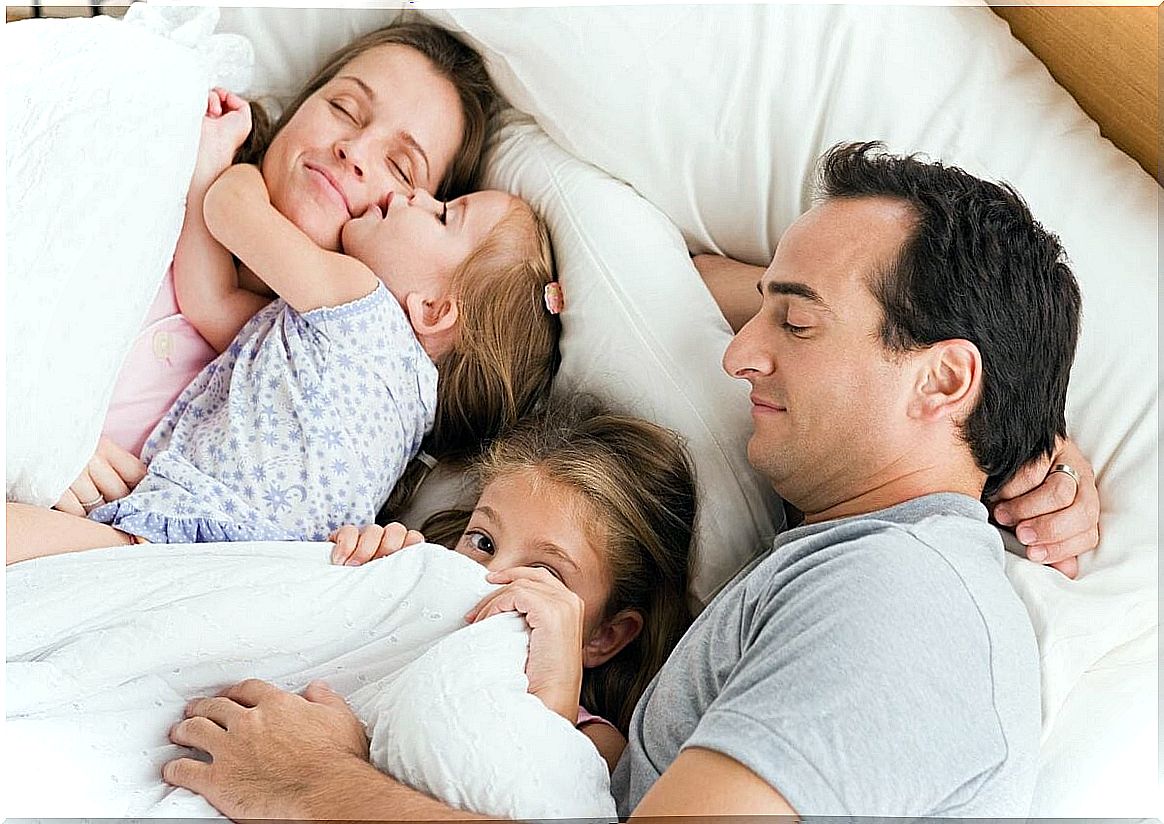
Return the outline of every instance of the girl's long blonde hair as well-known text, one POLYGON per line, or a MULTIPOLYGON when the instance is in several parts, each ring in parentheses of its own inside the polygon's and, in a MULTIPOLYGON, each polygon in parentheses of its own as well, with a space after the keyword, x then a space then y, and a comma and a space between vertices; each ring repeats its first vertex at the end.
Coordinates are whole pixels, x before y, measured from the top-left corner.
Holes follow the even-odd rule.
MULTIPOLYGON (((629 608, 643 615, 642 633, 605 664, 584 671, 580 703, 591 712, 611 720, 626 735, 636 703, 692 620, 687 598, 697 506, 695 479, 690 458, 678 434, 642 419, 612 413, 591 397, 579 397, 551 402, 491 445, 471 468, 481 489, 494 480, 515 472, 532 471, 541 479, 573 491, 585 502, 586 514, 597 526, 593 536, 602 549, 614 585, 601 613, 604 621, 629 608)), ((465 510, 447 510, 430 517, 421 528, 427 539, 453 548, 470 520, 465 510)))
MULTIPOLYGON (((450 291, 459 304, 458 329, 451 350, 436 360, 438 376, 435 424, 423 442, 422 451, 453 466, 465 464, 526 415, 533 413, 545 402, 561 359, 558 347, 560 319, 545 308, 545 287, 554 280, 554 265, 548 230, 543 220, 525 203, 517 200, 477 249, 461 264, 451 278, 450 291)), ((396 483, 377 521, 397 520, 430 469, 420 456, 414 458, 396 483)))

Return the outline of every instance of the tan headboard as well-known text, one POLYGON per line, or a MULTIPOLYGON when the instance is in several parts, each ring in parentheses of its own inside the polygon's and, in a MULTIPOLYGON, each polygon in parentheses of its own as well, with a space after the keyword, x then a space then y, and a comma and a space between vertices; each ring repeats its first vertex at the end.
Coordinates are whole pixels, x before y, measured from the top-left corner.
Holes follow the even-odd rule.
POLYGON ((995 5, 994 11, 1008 22, 1014 35, 1039 57, 1058 82, 1072 94, 1084 110, 1099 124, 1102 134, 1137 161, 1159 181, 1160 145, 1159 96, 1160 74, 1159 45, 1160 6, 1049 6, 1025 4, 1021 5, 995 5))

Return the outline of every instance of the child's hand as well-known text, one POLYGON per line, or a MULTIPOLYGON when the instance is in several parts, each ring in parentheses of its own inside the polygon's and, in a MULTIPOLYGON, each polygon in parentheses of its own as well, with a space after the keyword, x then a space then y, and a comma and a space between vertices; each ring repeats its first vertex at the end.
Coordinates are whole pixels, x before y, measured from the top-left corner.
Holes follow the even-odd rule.
POLYGON ((205 189, 233 162, 234 155, 250 133, 252 126, 252 117, 249 103, 232 93, 220 88, 214 88, 208 94, 207 109, 202 122, 200 140, 195 171, 191 187, 205 189))
POLYGON ((504 612, 517 612, 523 616, 530 629, 529 649, 526 667, 530 693, 542 700, 551 709, 576 724, 582 678, 582 659, 584 602, 546 569, 523 567, 489 573, 487 581, 507 585, 485 597, 466 617, 467 623, 474 623, 504 612))
POLYGON ((342 526, 328 538, 335 542, 331 557, 331 564, 356 566, 378 558, 387 556, 403 548, 424 542, 424 535, 414 530, 409 530, 400 522, 393 522, 384 527, 373 524, 360 529, 353 525, 342 526))

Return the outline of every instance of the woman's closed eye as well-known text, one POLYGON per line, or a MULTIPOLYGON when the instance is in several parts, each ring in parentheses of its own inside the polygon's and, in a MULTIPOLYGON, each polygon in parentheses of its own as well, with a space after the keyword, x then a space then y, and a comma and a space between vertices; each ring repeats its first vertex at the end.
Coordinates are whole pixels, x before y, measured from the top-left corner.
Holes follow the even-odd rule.
POLYGON ((414 183, 409 171, 394 159, 389 156, 388 163, 394 175, 411 190, 415 188, 414 183))
POLYGON ((352 109, 351 105, 339 100, 333 100, 329 103, 333 108, 353 124, 357 124, 358 120, 352 109))

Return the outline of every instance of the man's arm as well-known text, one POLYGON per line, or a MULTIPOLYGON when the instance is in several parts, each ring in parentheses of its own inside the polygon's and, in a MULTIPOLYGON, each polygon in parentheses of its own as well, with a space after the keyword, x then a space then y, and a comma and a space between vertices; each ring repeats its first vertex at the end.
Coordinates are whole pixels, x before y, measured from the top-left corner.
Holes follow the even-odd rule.
POLYGON ((697 816, 776 815, 797 815, 780 793, 749 769, 734 759, 712 750, 700 748, 684 749, 647 793, 632 814, 631 820, 651 818, 657 816, 693 815, 697 816))
POLYGON ((324 306, 337 306, 367 295, 375 289, 378 281, 372 271, 357 259, 321 248, 270 203, 269 194, 258 169, 252 165, 238 164, 226 170, 208 190, 204 204, 205 222, 211 234, 292 307, 301 313, 324 306))
POLYGON ((750 265, 719 255, 702 254, 693 256, 692 260, 733 332, 737 332, 754 316, 761 306, 761 297, 757 286, 764 272, 764 267, 750 265))
MULTIPOLYGON (((184 758, 166 763, 162 775, 168 783, 196 792, 231 819, 321 819, 363 821, 396 820, 493 820, 445 804, 405 785, 376 769, 368 760, 368 744, 364 729, 341 697, 319 682, 311 684, 301 697, 253 679, 231 687, 218 697, 192 700, 186 711, 187 718, 171 729, 172 742, 201 750, 213 757, 211 763, 184 758)), ((634 811, 634 817, 683 814, 792 814, 792 810, 777 791, 735 760, 708 749, 685 749, 634 811)))
POLYGON ((211 764, 183 757, 164 764, 162 777, 172 785, 184 787, 202 796, 231 819, 447 820, 488 820, 449 806, 404 785, 375 769, 368 760, 368 743, 364 728, 340 696, 318 681, 309 686, 302 696, 287 693, 263 681, 248 680, 228 688, 219 697, 195 699, 186 708, 186 718, 170 730, 172 742, 204 751, 212 757, 211 764))

